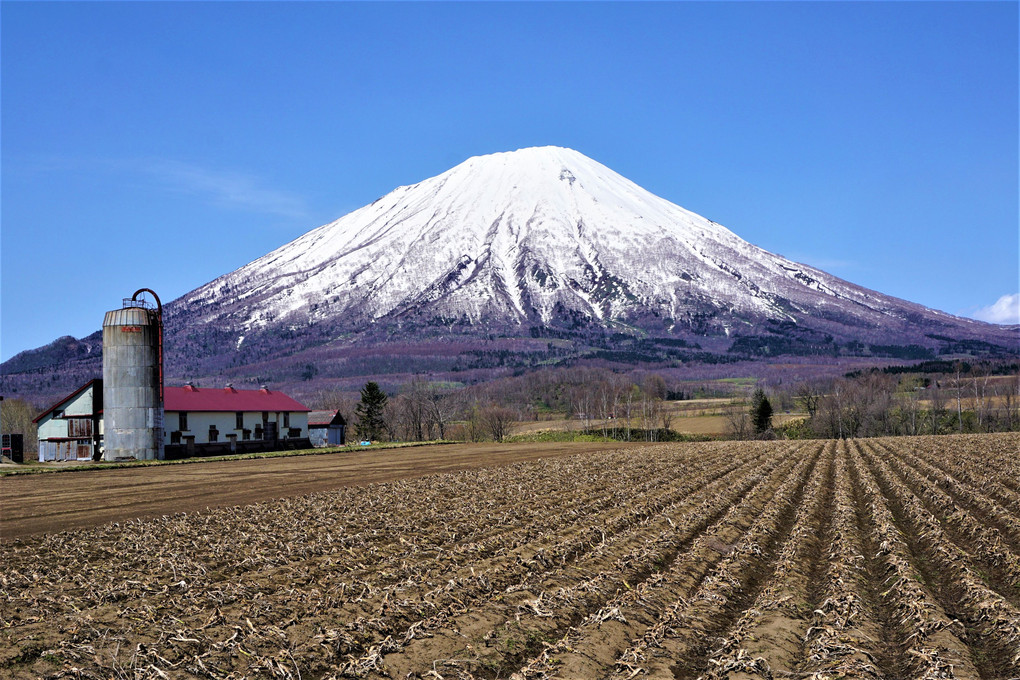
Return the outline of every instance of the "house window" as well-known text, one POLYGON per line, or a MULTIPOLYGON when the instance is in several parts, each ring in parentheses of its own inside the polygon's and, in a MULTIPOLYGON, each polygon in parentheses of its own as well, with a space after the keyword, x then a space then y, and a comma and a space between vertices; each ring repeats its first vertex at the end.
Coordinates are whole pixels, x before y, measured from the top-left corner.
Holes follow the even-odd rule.
POLYGON ((184 431, 189 431, 188 422, 188 416, 187 412, 179 412, 179 430, 184 431))
POLYGON ((235 429, 243 430, 243 412, 236 412, 235 417, 235 429))
POLYGON ((209 429, 209 433, 208 442, 218 442, 218 431, 215 425, 210 425, 209 429))
POLYGON ((283 427, 285 428, 289 428, 290 426, 290 413, 288 412, 284 412, 283 415, 283 427))

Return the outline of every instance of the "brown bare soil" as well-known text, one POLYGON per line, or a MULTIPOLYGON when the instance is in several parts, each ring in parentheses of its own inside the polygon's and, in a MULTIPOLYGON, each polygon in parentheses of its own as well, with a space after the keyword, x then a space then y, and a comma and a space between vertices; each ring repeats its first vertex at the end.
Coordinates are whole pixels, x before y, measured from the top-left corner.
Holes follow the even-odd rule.
POLYGON ((0 477, 0 540, 6 541, 26 535, 95 526, 109 522, 160 516, 164 514, 246 504, 354 485, 359 485, 584 452, 614 449, 642 444, 545 443, 522 445, 475 443, 358 451, 310 456, 202 462, 177 465, 80 471, 0 477))
MULTIPOLYGON (((534 458, 514 463, 492 450, 494 465, 443 471, 453 449, 434 448, 435 462, 397 463, 370 473, 390 482, 339 485, 298 496, 299 483, 280 470, 307 459, 279 459, 280 499, 18 538, 0 545, 0 677, 257 678, 677 678, 693 680, 810 678, 1003 680, 1020 676, 1020 497, 1016 482, 1020 436, 1015 434, 832 441, 667 443, 617 451, 587 445, 576 455, 542 455, 543 446, 520 447, 534 458)), ((225 486, 236 467, 209 476, 225 486)), ((254 469, 246 473, 256 485, 269 471, 254 469)), ((49 476, 91 479, 87 473, 49 476)))

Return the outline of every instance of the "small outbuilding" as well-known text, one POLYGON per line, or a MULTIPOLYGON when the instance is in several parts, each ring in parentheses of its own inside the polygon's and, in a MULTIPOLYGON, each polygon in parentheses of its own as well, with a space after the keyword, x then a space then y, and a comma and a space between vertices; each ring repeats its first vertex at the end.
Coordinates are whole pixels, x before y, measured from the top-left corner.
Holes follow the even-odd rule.
POLYGON ((346 421, 338 410, 327 410, 323 411, 311 411, 308 416, 308 431, 312 445, 316 447, 341 446, 346 443, 346 421))

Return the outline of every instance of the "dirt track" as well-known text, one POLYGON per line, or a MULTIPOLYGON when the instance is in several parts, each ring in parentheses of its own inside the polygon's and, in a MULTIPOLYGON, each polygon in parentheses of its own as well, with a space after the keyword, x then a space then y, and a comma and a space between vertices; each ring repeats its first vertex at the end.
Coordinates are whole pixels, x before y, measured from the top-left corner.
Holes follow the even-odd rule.
POLYGON ((335 488, 417 477, 437 473, 498 465, 583 452, 618 449, 642 444, 545 443, 541 444, 460 444, 303 456, 17 476, 0 478, 0 540, 7 541, 23 536, 99 525, 109 522, 218 507, 246 504, 335 488))

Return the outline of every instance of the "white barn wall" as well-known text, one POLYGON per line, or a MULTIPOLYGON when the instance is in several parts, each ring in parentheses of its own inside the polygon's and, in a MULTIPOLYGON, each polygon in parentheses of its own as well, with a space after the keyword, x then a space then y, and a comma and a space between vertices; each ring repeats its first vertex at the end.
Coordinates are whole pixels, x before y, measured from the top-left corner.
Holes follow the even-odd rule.
MULTIPOLYGON (((187 417, 189 429, 182 432, 182 444, 184 436, 195 436, 195 444, 209 443, 209 429, 211 425, 216 425, 218 432, 218 442, 228 442, 227 435, 236 433, 238 441, 243 441, 243 432, 235 428, 236 422, 236 412, 213 412, 187 411, 187 417)), ((308 414, 304 412, 290 412, 289 428, 298 428, 300 432, 297 437, 308 437, 308 414)), ((251 439, 255 439, 255 428, 262 425, 262 412, 243 412, 243 427, 252 431, 251 439)), ((180 430, 180 413, 168 411, 165 417, 166 427, 165 444, 169 445, 171 432, 180 430)), ((288 428, 283 427, 283 412, 269 412, 269 422, 278 423, 278 432, 281 439, 288 439, 288 428)))

